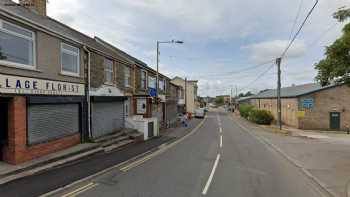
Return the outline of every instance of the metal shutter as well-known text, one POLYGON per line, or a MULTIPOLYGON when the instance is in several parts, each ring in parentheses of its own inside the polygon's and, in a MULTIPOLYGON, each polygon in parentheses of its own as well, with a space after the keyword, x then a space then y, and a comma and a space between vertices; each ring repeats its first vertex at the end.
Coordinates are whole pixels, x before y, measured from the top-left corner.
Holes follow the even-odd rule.
POLYGON ((74 134, 79 132, 79 104, 47 104, 43 105, 28 105, 28 140, 29 144, 33 144, 47 141, 74 134))
POLYGON ((108 134, 115 132, 123 128, 124 128, 124 103, 120 101, 121 102, 96 102, 92 104, 92 134, 94 138, 95 138, 108 134))

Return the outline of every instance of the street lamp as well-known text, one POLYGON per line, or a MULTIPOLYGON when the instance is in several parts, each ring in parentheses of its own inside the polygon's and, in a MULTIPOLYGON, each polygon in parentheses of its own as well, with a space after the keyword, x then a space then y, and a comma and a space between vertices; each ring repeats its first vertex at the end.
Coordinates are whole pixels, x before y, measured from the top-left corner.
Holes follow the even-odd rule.
MULTIPOLYGON (((173 40, 169 41, 157 41, 157 63, 156 67, 157 65, 156 80, 156 99, 158 99, 159 91, 159 57, 160 53, 159 48, 160 44, 182 44, 185 42, 178 40, 173 40)), ((157 112, 158 110, 158 101, 157 103, 157 112)))

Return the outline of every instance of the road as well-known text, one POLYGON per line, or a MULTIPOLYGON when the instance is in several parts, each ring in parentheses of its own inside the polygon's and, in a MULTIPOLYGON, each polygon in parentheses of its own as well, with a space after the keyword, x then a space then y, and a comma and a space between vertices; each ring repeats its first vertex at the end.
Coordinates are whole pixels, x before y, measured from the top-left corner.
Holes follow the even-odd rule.
POLYGON ((59 194, 68 196, 105 197, 111 196, 130 197, 196 197, 200 196, 219 197, 229 196, 250 197, 315 197, 322 196, 317 187, 296 167, 290 163, 277 152, 240 127, 240 122, 235 122, 224 112, 210 112, 203 125, 191 135, 174 145, 161 152, 126 165, 102 175, 86 181, 59 194))

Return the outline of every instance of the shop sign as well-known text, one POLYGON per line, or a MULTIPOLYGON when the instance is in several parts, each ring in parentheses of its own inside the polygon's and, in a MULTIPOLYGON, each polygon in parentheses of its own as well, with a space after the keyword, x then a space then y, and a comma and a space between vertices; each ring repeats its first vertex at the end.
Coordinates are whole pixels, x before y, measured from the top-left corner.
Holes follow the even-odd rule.
POLYGON ((314 107, 314 99, 303 99, 302 102, 303 108, 306 109, 310 109, 314 107))
POLYGON ((300 118, 304 118, 305 116, 305 111, 298 111, 297 113, 297 117, 300 118))
POLYGON ((136 104, 137 114, 146 114, 147 112, 147 99, 145 98, 137 98, 136 100, 136 104))
POLYGON ((85 88, 84 84, 73 83, 47 80, 32 78, 23 77, 6 75, 0 74, 0 93, 7 94, 27 94, 50 95, 64 95, 77 96, 81 96, 85 95, 85 88))

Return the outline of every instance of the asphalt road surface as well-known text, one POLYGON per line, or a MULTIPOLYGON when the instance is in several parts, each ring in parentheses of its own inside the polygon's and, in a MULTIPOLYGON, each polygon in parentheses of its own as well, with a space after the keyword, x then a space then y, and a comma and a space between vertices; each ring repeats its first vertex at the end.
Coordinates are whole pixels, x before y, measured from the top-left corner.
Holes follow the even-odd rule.
POLYGON ((110 196, 127 197, 196 197, 200 196, 221 197, 231 196, 238 197, 316 197, 323 196, 312 182, 299 170, 278 153, 241 128, 239 123, 235 122, 225 113, 210 112, 203 125, 191 135, 175 145, 151 157, 142 159, 113 170, 107 173, 84 182, 59 194, 69 196, 106 197, 110 196))

